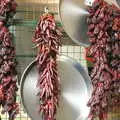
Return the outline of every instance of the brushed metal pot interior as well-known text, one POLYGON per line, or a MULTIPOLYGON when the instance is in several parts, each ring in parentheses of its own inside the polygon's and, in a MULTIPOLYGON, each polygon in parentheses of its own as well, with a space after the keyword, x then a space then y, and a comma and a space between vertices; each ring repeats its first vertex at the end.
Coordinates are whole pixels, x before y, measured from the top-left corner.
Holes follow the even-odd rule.
MULTIPOLYGON (((60 104, 60 108, 58 108, 58 111, 56 116, 57 120, 86 120, 89 112, 89 108, 86 105, 88 100, 90 96, 92 85, 91 87, 90 79, 86 70, 78 63, 74 60, 68 57, 64 56, 60 56, 58 63, 59 74, 61 81, 61 93, 60 104)), ((42 119, 41 115, 37 112, 37 110, 39 106, 39 100, 37 96, 35 95, 37 94, 39 90, 36 86, 38 78, 38 73, 36 67, 36 61, 32 61, 34 62, 30 63, 24 72, 22 76, 21 83, 20 92, 21 90, 21 99, 24 107, 29 116, 33 119, 31 120, 42 120, 42 119)))
POLYGON ((120 8, 120 0, 116 0, 116 1, 120 8))
MULTIPOLYGON (((60 0, 59 7, 59 12, 61 21, 63 25, 64 29, 69 36, 70 36, 73 41, 79 45, 82 45, 86 47, 87 45, 88 47, 90 43, 89 42, 87 34, 88 27, 87 24, 86 19, 89 14, 86 9, 88 7, 86 6, 91 6, 94 1, 95 0, 60 0)), ((104 0, 106 1, 110 4, 112 4, 112 3, 118 6, 117 2, 115 1, 117 0, 104 0)))

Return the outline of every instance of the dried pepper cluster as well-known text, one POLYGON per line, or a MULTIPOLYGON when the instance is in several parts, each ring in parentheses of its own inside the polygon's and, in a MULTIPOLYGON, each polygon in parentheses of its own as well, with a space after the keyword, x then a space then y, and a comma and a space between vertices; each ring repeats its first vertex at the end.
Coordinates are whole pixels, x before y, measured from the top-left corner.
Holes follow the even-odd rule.
POLYGON ((45 14, 41 16, 38 24, 36 28, 35 34, 32 41, 36 44, 36 46, 38 49, 38 54, 36 59, 37 61, 37 66, 39 73, 39 77, 37 87, 41 88, 40 89, 40 93, 38 93, 38 95, 40 99, 40 111, 42 114, 44 120, 55 120, 55 116, 57 108, 59 104, 60 88, 60 82, 58 74, 57 61, 56 61, 58 53, 59 53, 59 48, 61 45, 61 34, 60 30, 56 27, 54 16, 50 14, 45 14))
POLYGON ((16 102, 16 92, 18 88, 17 87, 17 83, 16 85, 17 79, 16 64, 15 53, 15 49, 12 43, 12 35, 9 31, 9 30, 6 26, 7 18, 6 20, 2 18, 3 17, 9 18, 8 14, 6 14, 12 12, 10 11, 15 11, 16 7, 16 4, 13 3, 16 3, 12 0, 0 0, 0 16, 2 16, 0 19, 0 105, 2 108, 2 114, 7 113, 9 114, 9 120, 14 120, 15 117, 18 112, 18 104, 16 102))
POLYGON ((115 6, 116 5, 111 5, 106 2, 103 0, 96 0, 93 5, 93 6, 88 8, 89 14, 90 12, 88 19, 87 18, 89 40, 91 44, 89 48, 88 47, 87 55, 93 57, 93 61, 94 65, 93 69, 90 75, 93 87, 93 90, 91 98, 88 103, 88 106, 91 108, 89 116, 90 120, 92 120, 97 117, 101 118, 100 119, 100 120, 104 119, 108 112, 109 108, 111 108, 116 105, 119 106, 120 104, 120 9, 115 6))
POLYGON ((15 51, 14 47, 12 43, 12 38, 11 34, 8 29, 9 28, 7 28, 1 24, 3 23, 1 21, 0 23, 0 106, 1 104, 3 108, 2 113, 3 115, 6 112, 8 112, 9 116, 9 120, 13 120, 15 117, 15 116, 18 112, 18 104, 16 102, 16 98, 17 84, 16 86, 17 79, 16 75, 17 75, 16 71, 15 67, 16 68, 15 51))
POLYGON ((3 20, 7 25, 7 23, 11 17, 12 19, 13 17, 16 12, 16 9, 17 5, 15 1, 16 0, 0 0, 0 18, 3 18, 3 20))

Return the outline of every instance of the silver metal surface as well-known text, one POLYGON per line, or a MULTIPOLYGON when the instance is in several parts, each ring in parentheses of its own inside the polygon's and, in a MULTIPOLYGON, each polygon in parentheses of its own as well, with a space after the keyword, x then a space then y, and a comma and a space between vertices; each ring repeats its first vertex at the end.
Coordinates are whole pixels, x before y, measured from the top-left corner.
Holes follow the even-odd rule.
MULTIPOLYGON (((62 90, 60 102, 60 108, 58 108, 57 117, 56 115, 57 120, 87 120, 88 112, 89 114, 89 109, 86 105, 90 95, 92 89, 91 88, 90 79, 87 73, 80 64, 75 61, 72 59, 65 56, 60 56, 59 60, 58 61, 59 74, 61 81, 61 90, 62 90)), ((39 108, 39 101, 37 96, 35 95, 37 94, 39 90, 36 87, 37 82, 38 78, 38 73, 36 67, 36 63, 34 60, 26 69, 23 74, 21 81, 21 97, 23 105, 28 114, 32 119, 33 120, 42 120, 41 116, 37 111, 38 106, 39 108)))
POLYGON ((117 3, 120 7, 120 0, 116 0, 117 3))
MULTIPOLYGON (((71 38, 74 42, 80 45, 82 45, 86 47, 87 46, 89 46, 89 43, 87 34, 87 30, 88 26, 87 27, 86 19, 89 14, 86 9, 88 7, 86 6, 91 6, 94 1, 95 0, 60 0, 59 6, 59 10, 61 21, 63 25, 64 29, 66 32, 71 38)), ((117 4, 116 0, 104 0, 111 4, 112 3, 116 5, 117 5, 117 4)))

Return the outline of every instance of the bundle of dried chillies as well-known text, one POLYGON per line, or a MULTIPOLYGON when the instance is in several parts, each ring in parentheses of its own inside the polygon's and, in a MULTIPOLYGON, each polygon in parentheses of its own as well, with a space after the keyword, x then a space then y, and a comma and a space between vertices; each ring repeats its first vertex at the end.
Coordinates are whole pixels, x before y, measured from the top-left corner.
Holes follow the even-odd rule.
POLYGON ((97 117, 98 117, 102 120, 106 119, 106 116, 109 110, 109 108, 111 109, 112 107, 116 105, 120 105, 120 9, 115 6, 116 5, 111 5, 106 2, 103 0, 96 0, 93 4, 93 6, 88 8, 89 14, 90 12, 88 19, 87 18, 89 40, 91 44, 87 51, 87 55, 93 57, 93 61, 94 65, 93 69, 91 73, 91 79, 93 87, 93 90, 91 98, 88 103, 88 106, 91 108, 89 116, 90 120, 92 120, 97 117))
POLYGON ((16 115, 18 112, 18 104, 16 102, 16 93, 18 88, 17 87, 17 83, 16 85, 17 79, 16 64, 15 53, 15 49, 12 42, 12 34, 8 31, 10 30, 6 27, 7 21, 6 21, 9 17, 13 17, 12 16, 8 16, 8 13, 15 12, 16 8, 16 2, 15 4, 14 0, 0 0, 0 34, 0 105, 2 108, 2 114, 7 113, 9 114, 9 120, 14 120, 16 115), (3 18, 5 17, 6 19, 3 18))
POLYGON ((16 9, 17 5, 15 1, 16 0, 0 0, 0 20, 2 18, 3 19, 2 22, 3 20, 6 25, 8 23, 10 19, 12 19, 15 13, 16 13, 16 9))
POLYGON ((38 93, 38 95, 40 99, 40 111, 42 114, 44 120, 55 120, 55 116, 57 108, 58 104, 59 106, 60 87, 60 83, 58 74, 57 61, 56 63, 57 56, 59 52, 59 47, 61 46, 61 42, 60 37, 61 39, 61 34, 60 30, 56 27, 54 16, 50 14, 45 14, 41 16, 35 31, 35 34, 32 41, 36 44, 36 46, 38 49, 38 54, 36 59, 37 61, 37 66, 39 73, 39 77, 37 87, 41 88, 40 89, 40 93, 38 93))
POLYGON ((6 112, 8 112, 9 116, 9 120, 13 120, 18 112, 18 104, 16 102, 16 93, 17 89, 18 89, 16 84, 17 80, 16 64, 15 55, 15 51, 14 47, 12 43, 12 36, 8 29, 9 28, 7 28, 1 24, 3 23, 1 21, 0 24, 0 106, 1 104, 3 108, 2 113, 3 115, 6 112))

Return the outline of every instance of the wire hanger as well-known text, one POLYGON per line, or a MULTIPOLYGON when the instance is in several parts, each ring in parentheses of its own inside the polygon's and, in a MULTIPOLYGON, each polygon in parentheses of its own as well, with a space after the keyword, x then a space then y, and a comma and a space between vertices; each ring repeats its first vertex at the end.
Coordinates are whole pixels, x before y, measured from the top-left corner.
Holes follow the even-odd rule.
POLYGON ((48 14, 49 12, 49 10, 47 6, 44 7, 44 12, 48 14))

